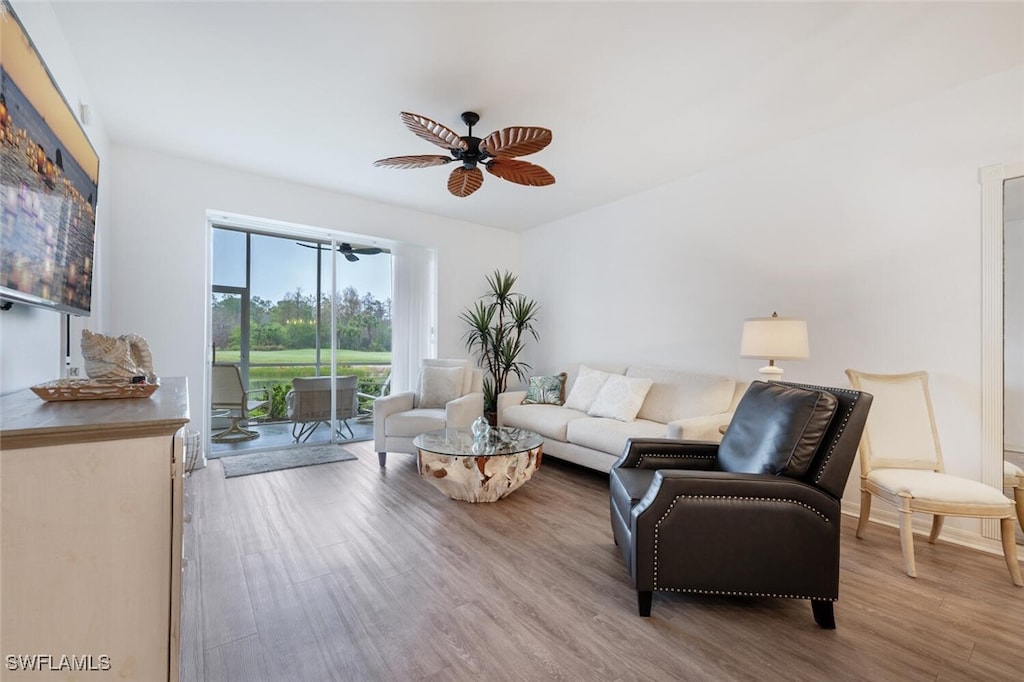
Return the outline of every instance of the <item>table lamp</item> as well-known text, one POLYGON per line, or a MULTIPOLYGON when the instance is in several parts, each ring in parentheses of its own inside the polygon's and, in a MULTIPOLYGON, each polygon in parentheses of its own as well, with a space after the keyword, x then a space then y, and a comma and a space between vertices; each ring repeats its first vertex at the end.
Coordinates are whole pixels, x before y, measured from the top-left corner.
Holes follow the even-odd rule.
POLYGON ((758 369, 764 381, 780 380, 784 370, 775 364, 775 360, 804 359, 810 356, 806 321, 794 318, 780 317, 774 311, 771 317, 751 318, 744 320, 741 343, 741 357, 748 358, 768 359, 769 364, 758 369))

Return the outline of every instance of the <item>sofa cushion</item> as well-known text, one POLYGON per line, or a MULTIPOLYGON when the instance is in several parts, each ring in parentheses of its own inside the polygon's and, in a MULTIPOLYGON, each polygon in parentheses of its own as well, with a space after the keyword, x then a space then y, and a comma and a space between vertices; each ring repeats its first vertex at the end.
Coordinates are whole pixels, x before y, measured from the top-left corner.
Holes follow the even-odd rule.
POLYGON ((537 404, 526 405, 511 405, 503 408, 501 415, 502 422, 505 426, 526 429, 537 433, 545 438, 557 440, 563 442, 567 442, 567 425, 574 420, 585 419, 587 414, 561 406, 537 404))
POLYGON ((735 381, 729 378, 661 368, 637 366, 628 368, 626 377, 643 377, 652 379, 653 383, 638 413, 637 418, 666 423, 686 418, 716 414, 728 411, 734 395, 735 381))
POLYGON ((522 402, 524 404, 539 404, 562 405, 565 401, 565 385, 567 374, 563 372, 557 375, 547 376, 535 376, 530 378, 527 393, 522 402))
POLYGON ((390 437, 400 437, 411 438, 427 431, 444 428, 446 424, 446 412, 444 408, 419 409, 396 413, 388 416, 385 423, 385 436, 390 437))
POLYGON ((628 438, 664 438, 666 431, 666 424, 642 420, 626 422, 608 418, 587 417, 569 422, 567 426, 567 437, 569 442, 617 456, 623 452, 628 438))
POLYGON ((424 366, 421 370, 417 403, 417 407, 426 408, 432 408, 445 407, 447 403, 461 396, 466 372, 466 367, 452 367, 424 366))
POLYGON ((580 365, 576 379, 570 392, 565 402, 565 407, 583 412, 587 412, 593 404, 606 380, 612 375, 607 372, 591 368, 585 365, 580 365))
POLYGON ((652 379, 611 375, 606 380, 588 412, 591 416, 600 417, 607 417, 623 421, 630 421, 634 420, 652 384, 652 379))
POLYGON ((998 489, 980 482, 944 473, 924 470, 883 468, 871 470, 866 476, 867 480, 887 491, 892 491, 898 494, 906 493, 912 497, 953 504, 968 504, 1004 508, 1013 502, 998 489))
POLYGON ((724 436, 718 451, 718 460, 721 470, 740 473, 779 474, 799 478, 806 473, 835 413, 838 401, 831 393, 780 384, 757 381, 752 383, 738 405, 731 423, 724 436))

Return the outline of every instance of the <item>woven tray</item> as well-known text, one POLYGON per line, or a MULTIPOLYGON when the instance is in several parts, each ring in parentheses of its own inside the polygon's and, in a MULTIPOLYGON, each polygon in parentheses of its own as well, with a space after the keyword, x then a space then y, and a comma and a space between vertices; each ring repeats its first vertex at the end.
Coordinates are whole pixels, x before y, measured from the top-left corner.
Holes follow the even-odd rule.
POLYGON ((159 387, 159 383, 134 384, 98 380, 64 379, 49 382, 31 387, 32 392, 45 401, 65 401, 107 399, 140 398, 149 398, 159 387))

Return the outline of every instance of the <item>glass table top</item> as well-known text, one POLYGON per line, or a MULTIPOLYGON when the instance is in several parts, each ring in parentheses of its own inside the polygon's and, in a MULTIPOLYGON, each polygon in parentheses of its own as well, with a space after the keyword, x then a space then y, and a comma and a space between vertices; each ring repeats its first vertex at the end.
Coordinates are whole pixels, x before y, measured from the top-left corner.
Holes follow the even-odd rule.
POLYGON ((459 456, 492 456, 518 454, 542 446, 543 440, 538 434, 523 429, 503 427, 491 427, 489 434, 478 441, 474 440, 473 434, 467 429, 446 429, 431 431, 421 434, 414 439, 413 444, 419 449, 442 455, 459 456))

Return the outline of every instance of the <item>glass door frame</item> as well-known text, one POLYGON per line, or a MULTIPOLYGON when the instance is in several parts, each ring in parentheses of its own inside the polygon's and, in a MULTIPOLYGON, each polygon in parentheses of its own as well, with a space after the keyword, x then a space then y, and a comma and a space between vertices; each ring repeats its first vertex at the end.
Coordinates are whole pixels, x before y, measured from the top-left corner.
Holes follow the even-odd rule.
MULTIPOLYGON (((251 234, 259 234, 277 238, 294 239, 321 243, 328 247, 332 253, 330 279, 331 294, 329 374, 333 384, 337 376, 337 352, 338 260, 341 255, 339 248, 342 243, 355 241, 393 251, 394 242, 362 235, 215 211, 207 211, 207 294, 205 334, 206 361, 204 366, 203 417, 204 448, 207 453, 210 447, 209 409, 211 392, 210 369, 213 359, 212 334, 212 293, 236 293, 242 296, 242 314, 244 329, 249 329, 251 279, 251 234), (213 235, 216 227, 246 233, 246 278, 244 287, 213 286, 213 235)), ((240 343, 240 366, 243 372, 243 380, 248 386, 249 352, 249 334, 245 333, 240 343)), ((322 284, 322 257, 318 251, 317 266, 318 292, 322 284)), ((338 443, 336 418, 331 425, 331 443, 338 443)), ((336 391, 331 391, 331 414, 337 414, 336 391)), ((317 339, 317 373, 323 351, 317 339)))
MULTIPOLYGON (((239 366, 244 386, 248 386, 249 378, 250 330, 251 298, 251 233, 247 231, 237 230, 245 235, 245 282, 243 286, 230 286, 213 284, 213 272, 211 267, 211 293, 216 293, 238 295, 240 298, 240 327, 245 332, 240 335, 239 366)), ((216 362, 216 350, 213 345, 211 332, 211 364, 216 362)), ((214 224, 211 228, 211 244, 212 242, 212 229, 222 227, 214 224)))

